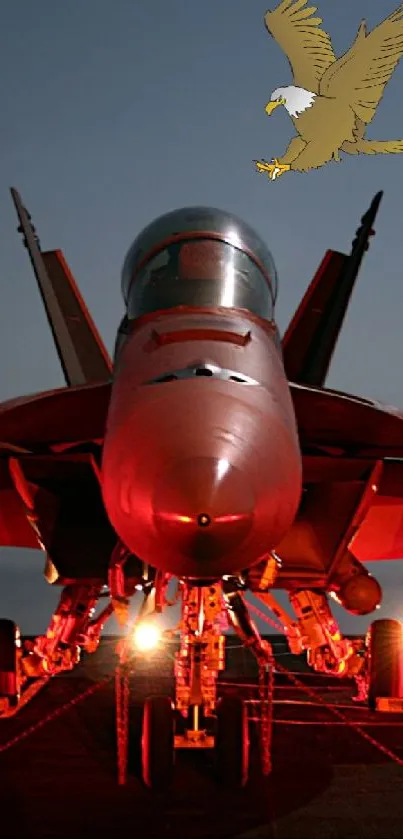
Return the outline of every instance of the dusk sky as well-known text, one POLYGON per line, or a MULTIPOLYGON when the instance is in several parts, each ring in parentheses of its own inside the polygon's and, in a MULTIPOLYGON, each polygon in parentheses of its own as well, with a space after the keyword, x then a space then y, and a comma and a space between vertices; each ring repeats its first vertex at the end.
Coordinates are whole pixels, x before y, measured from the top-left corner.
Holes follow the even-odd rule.
MULTIPOLYGON (((141 228, 161 213, 185 205, 211 205, 234 212, 258 230, 272 251, 279 273, 278 323, 283 332, 327 247, 348 251, 361 217, 379 188, 385 191, 372 243, 360 276, 327 383, 330 387, 375 398, 403 408, 403 240, 403 156, 343 157, 343 161, 303 175, 287 173, 274 184, 254 171, 253 159, 282 156, 294 129, 285 109, 278 108, 269 119, 263 109, 272 91, 293 81, 286 57, 267 33, 263 21, 267 6, 259 0, 203 0, 203 4, 192 0, 69 0, 68 4, 51 0, 3 0, 0 36, 0 225, 1 231, 0 400, 64 385, 63 378, 32 271, 19 236, 8 187, 17 186, 32 216, 44 248, 62 248, 109 351, 123 312, 119 275, 126 250, 141 228)), ((59 593, 42 578, 43 558, 40 552, 1 549, 0 582, 0 615, 18 620, 24 633, 44 631, 59 593)), ((338 56, 350 46, 363 16, 371 29, 398 6, 397 0, 319 0, 319 10, 338 56)), ((388 86, 367 136, 378 139, 403 139, 403 61, 388 86)), ((371 566, 384 588, 384 607, 378 615, 403 617, 403 566, 399 563, 387 562, 371 566)), ((360 632, 368 623, 336 610, 344 630, 360 632)))

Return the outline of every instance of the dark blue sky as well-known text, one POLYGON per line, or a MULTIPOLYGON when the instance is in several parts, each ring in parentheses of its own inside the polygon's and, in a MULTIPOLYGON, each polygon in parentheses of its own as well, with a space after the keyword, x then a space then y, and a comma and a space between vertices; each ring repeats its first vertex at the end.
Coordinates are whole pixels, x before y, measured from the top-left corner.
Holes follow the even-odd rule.
MULTIPOLYGON (((0 146, 1 305, 0 310, 0 399, 64 384, 28 259, 19 239, 8 188, 16 185, 32 214, 44 247, 62 247, 107 345, 111 350, 122 309, 119 274, 125 252, 136 233, 156 215, 183 204, 209 204, 231 210, 245 219, 264 236, 276 260, 281 282, 277 318, 283 331, 326 248, 348 249, 360 218, 377 189, 386 190, 376 233, 361 275, 329 376, 328 385, 403 406, 402 337, 403 281, 402 270, 403 156, 352 157, 305 175, 287 174, 274 184, 254 172, 253 158, 281 156, 294 129, 284 109, 278 109, 269 120, 263 109, 273 89, 292 82, 287 60, 266 32, 262 19, 268 6, 258 0, 204 0, 203 4, 185 0, 114 0, 15 2, 3 0, 0 39, 1 119, 0 146)), ((44 630, 56 593, 41 580, 41 554, 1 550, 0 614, 18 618, 26 632, 44 630)), ((397 0, 321 0, 319 9, 337 55, 348 49, 364 16, 371 28, 398 6, 397 0)), ((378 139, 403 139, 403 61, 391 80, 368 135, 378 139)), ((376 571, 385 586, 385 612, 399 615, 403 577, 401 564, 385 563, 376 571)), ((342 626, 352 631, 367 624, 344 616, 342 626)))

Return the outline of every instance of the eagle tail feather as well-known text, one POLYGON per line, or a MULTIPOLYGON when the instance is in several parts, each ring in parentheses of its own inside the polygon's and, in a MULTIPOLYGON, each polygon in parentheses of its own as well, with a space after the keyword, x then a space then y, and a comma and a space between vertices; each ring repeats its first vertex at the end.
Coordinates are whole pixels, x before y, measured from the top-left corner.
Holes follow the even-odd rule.
POLYGON ((351 154, 392 154, 403 153, 403 140, 378 141, 376 140, 360 139, 355 142, 345 141, 341 147, 341 151, 351 154))

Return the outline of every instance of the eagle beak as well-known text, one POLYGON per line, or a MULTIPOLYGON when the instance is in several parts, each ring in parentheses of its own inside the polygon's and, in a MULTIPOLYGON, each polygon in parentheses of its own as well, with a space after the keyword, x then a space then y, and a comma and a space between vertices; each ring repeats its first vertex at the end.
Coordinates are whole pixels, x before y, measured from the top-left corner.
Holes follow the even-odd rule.
POLYGON ((279 98, 279 99, 272 101, 271 101, 266 105, 265 110, 268 116, 270 116, 275 109, 279 106, 285 104, 285 99, 283 98, 279 98))

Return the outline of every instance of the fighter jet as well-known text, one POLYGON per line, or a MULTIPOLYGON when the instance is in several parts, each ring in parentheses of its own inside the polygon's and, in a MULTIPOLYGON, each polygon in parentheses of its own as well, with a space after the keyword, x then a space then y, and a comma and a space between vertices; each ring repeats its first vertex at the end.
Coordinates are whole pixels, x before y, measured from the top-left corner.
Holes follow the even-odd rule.
POLYGON ((245 701, 239 696, 219 696, 219 673, 225 666, 224 614, 262 666, 271 661, 270 647, 257 630, 244 594, 252 591, 280 621, 292 652, 307 654, 308 663, 318 672, 354 677, 372 709, 403 698, 402 625, 394 620, 374 620, 365 643, 343 637, 329 606, 331 596, 355 616, 376 613, 382 590, 363 562, 403 557, 403 415, 394 409, 324 387, 329 365, 382 196, 376 195, 357 232, 350 255, 328 250, 282 340, 274 319, 278 282, 274 260, 264 241, 248 225, 227 211, 202 207, 183 208, 158 217, 136 237, 127 254, 122 273, 124 312, 111 361, 60 250, 44 251, 17 190, 11 193, 66 381, 65 387, 2 403, 0 407, 0 545, 44 550, 46 581, 61 588, 60 602, 44 635, 21 643, 19 629, 9 617, 0 621, 0 698, 3 717, 15 713, 46 680, 77 665, 82 650, 95 652, 105 621, 114 613, 127 630, 125 648, 149 649, 155 642, 164 643, 164 614, 168 606, 167 585, 175 579, 181 608, 178 651, 174 660, 175 696, 149 697, 144 706, 142 749, 143 779, 151 787, 164 785, 172 775, 176 747, 214 747, 220 779, 241 785, 247 781, 249 749, 245 701), (128 622, 128 606, 137 591, 144 599, 134 625, 128 622), (293 614, 280 607, 274 594, 279 588, 287 591, 293 614), (104 597, 107 605, 94 618, 94 610, 104 597))

